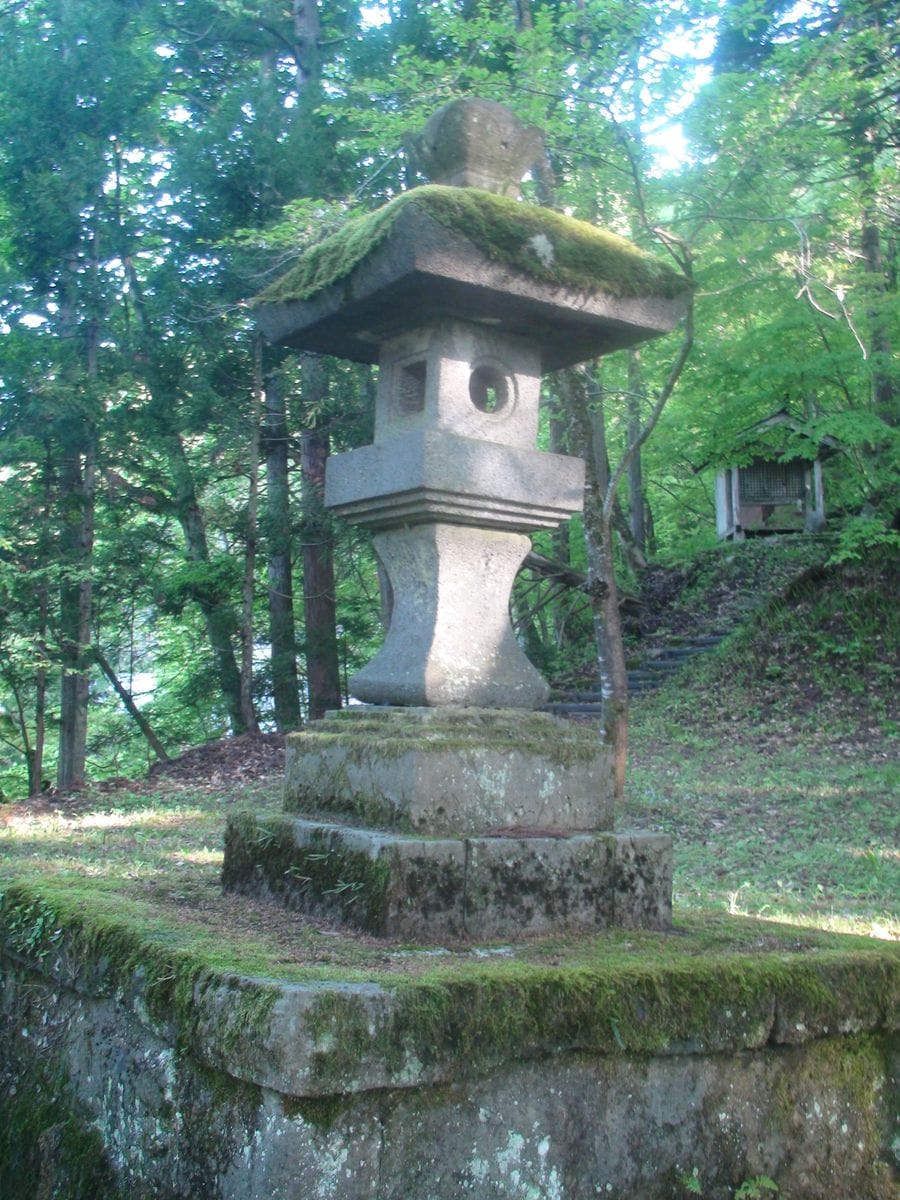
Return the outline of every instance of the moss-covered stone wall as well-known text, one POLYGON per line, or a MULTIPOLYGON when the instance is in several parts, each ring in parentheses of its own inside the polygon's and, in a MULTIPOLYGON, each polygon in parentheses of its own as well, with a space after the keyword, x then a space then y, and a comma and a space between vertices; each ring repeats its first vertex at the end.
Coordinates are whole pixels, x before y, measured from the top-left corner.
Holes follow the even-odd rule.
MULTIPOLYGON (((746 1180, 766 1175, 792 1200, 886 1200, 894 1194, 889 1153, 896 1110, 898 955, 889 947, 772 927, 663 934, 631 933, 556 945, 557 966, 504 961, 502 955, 420 974, 377 969, 304 982, 257 978, 213 967, 161 936, 94 920, 86 905, 75 912, 22 887, 7 892, 0 913, 0 1196, 44 1198, 288 1200, 449 1200, 468 1195, 499 1200, 593 1200, 597 1195, 652 1200, 680 1196, 683 1179, 698 1178, 709 1200, 729 1200, 746 1180)), ((417 952, 373 945, 373 964, 417 952)))
MULTIPOLYGON (((43 1196, 69 1200, 195 1200, 199 1196, 247 1200, 453 1200, 466 1196, 513 1200, 660 1199, 692 1194, 681 1190, 684 1179, 698 1179, 708 1200, 730 1199, 747 1180, 766 1175, 792 1200, 889 1200, 894 1194, 888 1157, 892 1044, 885 1034, 839 1034, 794 1046, 721 1054, 641 1055, 576 1051, 530 1063, 507 1062, 487 1075, 431 1086, 300 1096, 248 1084, 198 1061, 187 1038, 175 1046, 161 1045, 121 997, 106 1000, 57 989, 32 972, 15 969, 4 977, 0 1170, 0 1194, 13 1200, 43 1196)), ((339 1050, 350 1061, 359 1045, 352 1036, 339 1050)))

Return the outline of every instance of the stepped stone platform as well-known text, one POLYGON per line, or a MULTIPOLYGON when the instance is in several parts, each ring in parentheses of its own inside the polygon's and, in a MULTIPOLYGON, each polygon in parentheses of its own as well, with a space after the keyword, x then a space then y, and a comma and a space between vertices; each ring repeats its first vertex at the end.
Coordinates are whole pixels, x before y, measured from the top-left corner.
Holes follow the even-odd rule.
POLYGON ((375 934, 418 938, 499 937, 624 925, 660 929, 671 921, 671 838, 662 834, 614 832, 607 751, 594 732, 546 714, 487 709, 357 708, 329 714, 311 729, 287 738, 284 817, 238 815, 229 820, 223 881, 227 890, 274 899, 300 913, 326 913, 375 934))
MULTIPOLYGON (((39 892, 10 887, 0 909, 0 1144, 0 1192, 5 1196, 164 1200, 454 1200, 466 1196, 504 1200, 669 1200, 695 1166, 709 1200, 730 1199, 745 1180, 766 1174, 793 1200, 886 1200, 895 1195, 890 1146, 897 1104, 899 954, 887 945, 738 919, 681 924, 673 933, 624 932, 507 944, 452 943, 438 948, 364 939, 339 945, 349 965, 280 962, 275 951, 251 973, 224 932, 213 950, 144 910, 141 929, 75 904, 38 930, 34 914, 49 911, 39 892)), ((324 951, 335 947, 333 929, 319 939, 324 951)))

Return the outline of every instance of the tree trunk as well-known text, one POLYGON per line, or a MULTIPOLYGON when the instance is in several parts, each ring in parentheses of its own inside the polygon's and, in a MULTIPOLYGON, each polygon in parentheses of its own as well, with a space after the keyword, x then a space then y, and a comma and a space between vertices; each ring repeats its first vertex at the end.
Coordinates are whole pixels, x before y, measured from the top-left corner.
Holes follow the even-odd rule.
POLYGON ((311 81, 318 81, 320 72, 319 53, 320 21, 317 0, 292 0, 293 35, 294 41, 294 56, 298 82, 301 86, 311 81))
MULTIPOLYGON (((46 665, 48 661, 47 644, 49 609, 49 590, 45 579, 42 575, 39 583, 37 600, 38 616, 36 648, 41 657, 35 673, 35 728, 33 745, 29 765, 29 796, 39 796, 43 790, 43 764, 45 751, 48 671, 46 665)), ((39 544, 41 561, 50 561, 51 551, 50 523, 51 519, 52 465, 48 454, 44 464, 43 479, 44 497, 39 544)))
POLYGON ((77 446, 67 448, 61 471, 60 492, 63 525, 60 540, 62 579, 60 590, 60 634, 61 668, 59 747, 57 771, 57 787, 62 791, 77 790, 84 786, 85 776, 89 683, 87 650, 90 644, 93 590, 90 572, 93 544, 94 508, 94 448, 84 451, 77 446))
MULTIPOLYGON (((47 669, 41 665, 37 670, 35 680, 35 729, 32 750, 28 765, 29 773, 29 796, 38 796, 43 790, 43 765, 46 735, 47 677, 47 669)), ((44 634, 40 635, 42 642, 44 634)))
POLYGON ((517 31, 521 32, 533 29, 533 18, 530 0, 512 0, 513 11, 516 23, 517 31))
MULTIPOLYGON (((554 399, 549 415, 549 448, 552 453, 565 454, 569 453, 568 436, 568 425, 558 400, 554 399)), ((569 524, 565 523, 551 532, 551 555, 557 562, 568 566, 570 561, 569 524)), ((552 612, 555 644, 560 647, 563 643, 565 637, 567 610, 559 602, 553 604, 552 612)))
MULTIPOLYGON (((628 468, 629 510, 629 524, 634 543, 643 556, 646 552, 646 539, 644 513, 645 502, 642 473, 642 464, 640 450, 636 450, 632 456, 628 468)), ((641 401, 644 394, 639 350, 634 349, 629 352, 628 367, 628 409, 627 432, 628 444, 637 443, 641 428, 641 401)))
MULTIPOLYGON (((858 181, 862 204, 860 247, 863 255, 868 333, 867 341, 871 362, 871 390, 873 411, 889 426, 895 426, 898 420, 896 386, 892 372, 891 318, 896 307, 889 299, 896 290, 896 256, 890 270, 885 269, 879 213, 880 208, 876 170, 880 152, 890 149, 887 138, 879 131, 877 119, 865 87, 861 87, 858 95, 848 98, 850 111, 849 131, 855 159, 854 172, 858 181)), ((867 16, 873 30, 881 30, 882 21, 876 5, 867 16)), ((856 65, 864 79, 874 67, 874 62, 861 62, 856 65)))
POLYGON ((336 613, 333 562, 333 539, 330 525, 322 503, 325 467, 329 448, 327 432, 311 431, 303 434, 301 440, 301 460, 304 485, 304 509, 302 555, 307 682, 309 697, 309 716, 312 721, 321 718, 327 710, 341 707, 340 667, 336 630, 336 613))
MULTIPOLYGON (((89 682, 87 650, 90 644, 93 595, 91 572, 94 534, 95 434, 84 414, 79 412, 74 404, 61 453, 59 500, 61 521, 60 548, 61 579, 59 605, 59 634, 61 665, 59 740, 56 786, 63 791, 82 789, 85 781, 89 682)), ((82 329, 77 323, 77 306, 79 261, 76 255, 66 263, 60 279, 60 307, 62 336, 84 336, 86 378, 92 383, 96 380, 99 327, 95 317, 89 318, 82 329)), ((92 265, 96 275, 97 267, 95 241, 92 265)), ((72 378, 73 393, 83 380, 72 378)))
POLYGON ((618 806, 623 801, 627 755, 627 724, 628 702, 627 674, 612 546, 612 521, 606 514, 608 507, 605 503, 610 482, 605 436, 602 391, 598 383, 589 382, 585 372, 569 372, 566 381, 566 391, 574 426, 584 453, 586 467, 584 513, 583 520, 589 572, 586 588, 593 608, 602 699, 602 722, 604 738, 612 754, 614 804, 618 806))
POLYGON ((302 725, 296 657, 296 633, 293 606, 290 493, 288 471, 288 432, 284 396, 278 377, 271 374, 266 381, 264 399, 263 452, 266 468, 267 497, 266 526, 268 553, 268 604, 270 627, 272 685, 276 727, 280 733, 298 728, 302 725))
MULTIPOLYGON (((18 731, 22 741, 22 749, 26 764, 28 779, 29 797, 37 795, 40 789, 40 785, 35 786, 35 777, 36 779, 34 748, 30 740, 27 717, 19 686, 15 680, 9 680, 8 685, 15 701, 18 724, 18 731)), ((12 720, 6 712, 3 717, 12 724, 12 720)), ((11 740, 7 743, 13 745, 11 740)))
POLYGON ((246 731, 257 733, 259 728, 253 702, 254 600, 258 529, 258 508, 261 398, 262 394, 262 337, 258 333, 254 340, 254 371, 251 399, 250 435, 248 453, 248 492, 246 514, 244 566, 240 634, 241 655, 240 688, 242 718, 246 731))
MULTIPOLYGON (((245 731, 246 725, 242 697, 240 673, 236 663, 232 639, 237 623, 229 601, 225 598, 212 598, 202 595, 196 599, 203 616, 221 690, 229 716, 232 732, 237 735, 245 731)), ((172 506, 183 532, 188 560, 207 563, 210 559, 204 521, 196 493, 193 474, 180 434, 169 429, 162 432, 161 439, 173 485, 172 506)), ((132 261, 125 255, 123 261, 137 318, 146 343, 147 358, 152 362, 157 337, 148 316, 140 283, 132 261)), ((146 382, 156 411, 164 415, 161 421, 167 421, 175 398, 166 394, 168 388, 155 385, 153 367, 147 373, 146 382)))
MULTIPOLYGON (((232 732, 236 735, 246 731, 242 704, 240 676, 236 663, 232 639, 236 626, 235 615, 227 598, 209 596, 201 593, 196 599, 203 615, 216 666, 217 676, 229 716, 232 732)), ((176 433, 164 439, 167 457, 174 485, 174 501, 175 511, 184 534, 188 558, 194 562, 208 563, 210 559, 204 523, 197 498, 192 474, 182 442, 176 433)))
POLYGON ((896 425, 898 417, 895 388, 891 371, 892 345, 889 333, 887 308, 888 284, 881 247, 881 235, 873 203, 864 213, 861 242, 869 294, 868 314, 870 348, 872 353, 872 396, 874 412, 889 425, 896 425))
MULTIPOLYGON (((303 522, 302 549, 305 637, 309 716, 313 720, 321 718, 327 710, 341 707, 341 695, 339 654, 337 641, 332 529, 323 505, 325 470, 329 449, 329 438, 326 431, 314 429, 303 433, 301 440, 301 467, 303 483, 303 522)), ((326 383, 321 362, 313 356, 303 356, 304 398, 312 406, 325 395, 326 383)))
POLYGON ((93 657, 112 686, 128 712, 137 725, 154 752, 161 761, 169 761, 169 756, 146 718, 135 703, 131 694, 122 684, 111 665, 98 647, 94 647, 92 651, 93 657))

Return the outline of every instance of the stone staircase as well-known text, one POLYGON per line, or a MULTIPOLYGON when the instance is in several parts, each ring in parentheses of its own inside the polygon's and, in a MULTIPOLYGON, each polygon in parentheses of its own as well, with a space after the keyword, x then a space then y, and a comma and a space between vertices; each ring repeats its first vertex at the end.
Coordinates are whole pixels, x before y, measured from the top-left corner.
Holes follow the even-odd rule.
MULTIPOLYGON (((705 634, 693 636, 670 636, 659 643, 644 656, 639 665, 628 671, 628 686, 630 698, 655 689, 681 670, 691 659, 715 649, 728 635, 728 631, 714 630, 705 634)), ((561 692, 541 709, 559 715, 600 715, 602 704, 600 679, 587 689, 561 692)))

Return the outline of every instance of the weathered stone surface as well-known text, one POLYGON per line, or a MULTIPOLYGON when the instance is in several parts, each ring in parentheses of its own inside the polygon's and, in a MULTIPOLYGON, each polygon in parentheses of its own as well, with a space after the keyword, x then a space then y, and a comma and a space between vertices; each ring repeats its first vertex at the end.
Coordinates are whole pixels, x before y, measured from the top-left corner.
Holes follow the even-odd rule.
POLYGON ((426 839, 289 817, 255 820, 250 814, 231 818, 227 825, 223 885, 227 891, 273 899, 296 912, 316 914, 382 936, 424 939, 465 936, 466 928, 464 912, 467 847, 460 839, 426 839))
POLYGON ((612 922, 614 910, 613 864, 615 835, 581 835, 561 838, 533 837, 469 838, 465 898, 466 927, 474 937, 493 938, 547 933, 556 930, 607 928, 612 922))
POLYGON ((503 333, 494 328, 460 321, 440 320, 385 342, 381 347, 375 411, 375 443, 381 443, 412 431, 445 431, 461 438, 498 443, 530 452, 532 461, 537 438, 541 364, 539 352, 531 342, 503 333))
POLYGON ((535 450, 526 450, 459 437, 442 430, 406 432, 387 442, 377 443, 335 456, 327 464, 326 503, 339 517, 375 529, 430 521, 462 523, 482 528, 524 532, 540 528, 554 528, 582 507, 584 468, 582 460, 535 450))
POLYGON ((617 296, 604 290, 602 280, 594 293, 548 283, 486 257, 472 242, 434 219, 423 209, 411 203, 399 213, 386 237, 344 278, 306 299, 267 300, 257 305, 257 320, 265 336, 273 342, 368 363, 378 362, 380 344, 408 331, 412 323, 421 326, 449 318, 489 327, 527 340, 540 354, 543 371, 549 371, 636 344, 671 330, 685 311, 687 290, 682 296, 617 296))
POLYGON ((671 919, 671 839, 664 835, 614 835, 608 754, 594 730, 544 714, 513 710, 375 707, 344 710, 287 739, 284 809, 303 817, 256 820, 249 814, 231 819, 226 837, 223 879, 226 889, 276 899, 295 910, 339 920, 374 933, 427 940, 458 936, 503 937, 554 930, 599 929, 617 920, 626 925, 667 928, 671 919))
POLYGON ((614 924, 627 928, 666 929, 672 924, 672 876, 673 866, 671 837, 663 834, 618 832, 615 844, 614 924))
MULTIPOLYGON (((69 1155, 79 1132, 90 1138, 94 1156, 130 1200, 194 1200, 201 1195, 241 1200, 453 1200, 461 1196, 499 1200, 670 1200, 679 1175, 696 1169, 706 1197, 727 1200, 749 1178, 765 1173, 793 1200, 891 1200, 891 1128, 897 1102, 897 1038, 888 1032, 891 1015, 862 997, 877 957, 849 955, 842 984, 797 953, 770 972, 772 1008, 781 1008, 797 977, 804 995, 831 997, 834 1010, 852 1011, 862 1032, 779 1044, 767 1041, 772 1025, 741 1017, 739 997, 748 993, 747 979, 718 1003, 732 1039, 728 1048, 706 1049, 709 1012, 697 1020, 687 1006, 679 1014, 679 1042, 658 1053, 634 1052, 611 1037, 603 1050, 577 1043, 563 1003, 552 1014, 565 1035, 556 1047, 535 1045, 496 1057, 462 1015, 454 1055, 446 1058, 455 1030, 416 1024, 407 1005, 409 987, 393 991, 374 984, 288 984, 224 978, 199 985, 193 1001, 162 1023, 150 1015, 151 979, 80 988, 78 968, 102 981, 103 963, 4 958, 0 1001, 0 1105, 27 1132, 14 1151, 33 1165, 47 1193, 83 1200, 87 1192, 61 1193, 59 1181, 83 1177, 69 1155), (261 1020, 246 1019, 261 985, 277 989, 261 1020)), ((0 1174, 13 1196, 30 1196, 28 1179, 10 1178, 11 1163, 0 1163, 0 1174)), ((661 1016, 665 982, 645 994, 651 1020, 661 1016)), ((502 987, 494 986, 494 1005, 503 1004, 502 987)), ((109 1186, 103 1200, 119 1200, 109 1186)))
POLYGON ((350 692, 361 701, 379 705, 422 706, 471 706, 534 709, 547 700, 550 688, 525 655, 516 638, 509 618, 508 599, 514 578, 532 543, 525 535, 435 522, 385 531, 375 537, 375 547, 392 583, 394 603, 389 632, 378 654, 350 680, 350 692))
POLYGON ((421 838, 287 817, 258 820, 248 814, 229 819, 223 884, 228 891, 275 899, 295 911, 329 918, 378 935, 429 942, 461 937, 492 939, 566 931, 601 930, 615 923, 665 930, 671 923, 671 839, 662 835, 648 835, 652 846, 643 854, 640 835, 582 834, 567 836, 516 835, 458 838, 421 838), (630 907, 621 912, 621 859, 642 858, 644 908, 637 916, 630 907), (650 876, 648 863, 653 862, 657 877, 650 876))
POLYGON ((497 102, 476 98, 466 98, 453 101, 437 110, 425 125, 422 133, 409 139, 416 164, 433 183, 481 188, 498 194, 518 197, 522 178, 544 152, 543 135, 537 127, 526 127, 508 108, 497 102))
POLYGON ((528 827, 563 831, 610 830, 613 822, 608 755, 595 730, 545 714, 508 710, 401 708, 358 708, 331 714, 305 731, 287 737, 284 807, 298 814, 330 814, 348 821, 438 836, 487 833, 500 829, 528 827))

